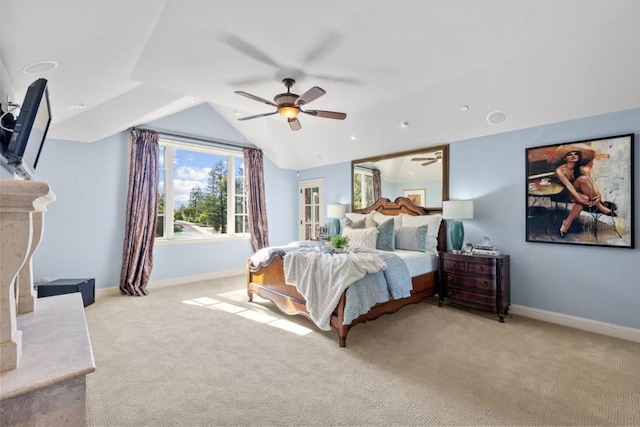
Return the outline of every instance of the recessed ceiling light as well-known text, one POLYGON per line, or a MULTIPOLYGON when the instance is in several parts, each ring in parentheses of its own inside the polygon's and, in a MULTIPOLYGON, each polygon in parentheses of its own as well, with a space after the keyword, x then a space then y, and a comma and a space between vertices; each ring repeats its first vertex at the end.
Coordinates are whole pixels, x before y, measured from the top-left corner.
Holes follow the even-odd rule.
POLYGON ((401 123, 400 121, 400 126, 404 128, 407 128, 409 125, 410 124, 406 121, 402 121, 401 123))
POLYGON ((240 113, 238 111, 234 111, 234 115, 236 116, 240 116, 240 113))
POLYGON ((72 109, 79 109, 81 110, 86 108, 86 107, 85 103, 79 103, 72 106, 72 109))
POLYGON ((27 74, 37 74, 46 73, 58 67, 58 63, 54 61, 47 60, 45 61, 40 61, 29 64, 24 67, 22 71, 27 74))
POLYGON ((353 142, 354 141, 357 139, 357 136, 355 135, 351 135, 350 138, 353 142))
POLYGON ((468 111, 469 110, 469 106, 467 105, 461 105, 460 110, 464 112, 468 111))
POLYGON ((506 122, 508 118, 508 116, 505 112, 501 111, 493 111, 487 115, 487 122, 492 125, 498 125, 502 124, 506 122))

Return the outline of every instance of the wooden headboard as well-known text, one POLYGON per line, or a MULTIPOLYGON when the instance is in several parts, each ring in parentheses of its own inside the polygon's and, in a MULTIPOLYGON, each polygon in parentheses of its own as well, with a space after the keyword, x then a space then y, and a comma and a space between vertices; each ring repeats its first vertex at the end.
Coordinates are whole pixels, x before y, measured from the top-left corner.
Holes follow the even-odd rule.
MULTIPOLYGON (((425 208, 417 205, 407 198, 403 197, 398 197, 392 202, 386 198, 381 198, 377 200, 372 204, 364 208, 361 212, 365 214, 375 211, 385 215, 399 215, 402 213, 410 215, 428 215, 432 214, 425 208)), ((440 228, 438 232, 438 250, 445 253, 447 249, 446 230, 446 223, 444 219, 440 222, 440 228)))

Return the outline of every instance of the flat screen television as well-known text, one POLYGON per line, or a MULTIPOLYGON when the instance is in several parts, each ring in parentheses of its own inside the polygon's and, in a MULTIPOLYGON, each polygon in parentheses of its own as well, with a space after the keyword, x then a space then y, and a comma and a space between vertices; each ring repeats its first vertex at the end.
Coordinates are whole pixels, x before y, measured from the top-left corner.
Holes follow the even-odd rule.
POLYGON ((51 111, 47 86, 47 80, 41 78, 32 83, 28 88, 12 133, 7 149, 4 154, 8 165, 12 170, 25 179, 33 179, 38 162, 51 120, 51 111))

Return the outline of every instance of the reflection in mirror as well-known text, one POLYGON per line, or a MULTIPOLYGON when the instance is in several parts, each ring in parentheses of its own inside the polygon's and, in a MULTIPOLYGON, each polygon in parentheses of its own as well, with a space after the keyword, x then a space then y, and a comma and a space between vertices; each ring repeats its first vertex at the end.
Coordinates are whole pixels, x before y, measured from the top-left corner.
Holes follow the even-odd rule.
POLYGON ((448 145, 442 145, 418 150, 396 153, 352 161, 352 210, 357 211, 371 204, 379 197, 387 198, 392 201, 401 196, 407 197, 419 205, 431 210, 442 211, 442 200, 448 200, 448 145))

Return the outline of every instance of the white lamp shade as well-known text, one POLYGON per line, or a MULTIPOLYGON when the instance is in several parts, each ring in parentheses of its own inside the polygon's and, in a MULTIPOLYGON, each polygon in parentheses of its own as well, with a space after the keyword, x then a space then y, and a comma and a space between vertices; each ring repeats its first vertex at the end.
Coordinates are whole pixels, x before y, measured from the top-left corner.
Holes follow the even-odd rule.
POLYGON ((473 201, 469 200, 454 200, 450 201, 443 201, 443 219, 473 219, 473 201))
POLYGON ((336 204, 332 204, 334 205, 328 205, 327 208, 327 217, 332 218, 342 218, 346 216, 346 205, 336 204))

